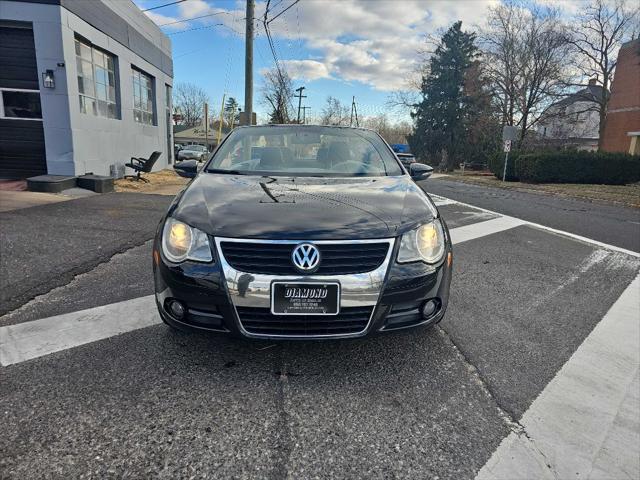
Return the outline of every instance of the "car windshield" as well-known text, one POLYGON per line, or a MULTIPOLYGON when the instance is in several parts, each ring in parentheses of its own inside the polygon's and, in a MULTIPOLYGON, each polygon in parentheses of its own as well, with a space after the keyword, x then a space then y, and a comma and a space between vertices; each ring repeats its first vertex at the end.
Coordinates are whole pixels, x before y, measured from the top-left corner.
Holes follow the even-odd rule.
POLYGON ((204 146, 198 145, 190 145, 185 148, 187 150, 195 151, 199 151, 201 152, 205 150, 204 146))
POLYGON ((209 172, 242 174, 341 177, 364 176, 389 176, 402 175, 403 171, 384 141, 374 132, 360 129, 317 126, 272 126, 241 128, 233 131, 214 155, 205 170, 209 172))

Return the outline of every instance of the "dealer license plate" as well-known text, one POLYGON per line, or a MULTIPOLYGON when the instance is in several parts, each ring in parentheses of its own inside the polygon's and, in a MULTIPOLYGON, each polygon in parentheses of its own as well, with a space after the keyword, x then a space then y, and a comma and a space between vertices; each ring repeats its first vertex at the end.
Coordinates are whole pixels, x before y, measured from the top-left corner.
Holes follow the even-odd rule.
POLYGON ((301 283, 273 282, 271 290, 271 312, 275 315, 335 315, 339 313, 340 297, 340 285, 337 283, 313 283, 309 282, 301 283))

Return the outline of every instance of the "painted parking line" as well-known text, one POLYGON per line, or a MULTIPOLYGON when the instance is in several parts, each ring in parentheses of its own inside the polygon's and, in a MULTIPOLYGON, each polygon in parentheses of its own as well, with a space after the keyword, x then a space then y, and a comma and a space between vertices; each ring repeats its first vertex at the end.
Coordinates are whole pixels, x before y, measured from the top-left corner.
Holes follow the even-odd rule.
POLYGON ((0 365, 6 366, 111 337, 134 330, 160 323, 153 295, 134 299, 75 312, 9 326, 0 327, 0 365))
POLYGON ((520 422, 524 431, 511 433, 501 444, 478 474, 476 480, 498 479, 611 478, 640 478, 640 458, 637 453, 640 437, 638 422, 640 407, 639 385, 640 361, 640 274, 626 289, 591 333, 524 414, 520 422))

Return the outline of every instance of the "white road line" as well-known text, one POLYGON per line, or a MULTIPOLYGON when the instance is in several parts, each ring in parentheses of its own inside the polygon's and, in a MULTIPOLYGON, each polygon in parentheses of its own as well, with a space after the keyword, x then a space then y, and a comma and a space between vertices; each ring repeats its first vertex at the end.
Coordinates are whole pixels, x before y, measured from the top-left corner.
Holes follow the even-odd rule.
POLYGON ((436 206, 441 206, 453 204, 457 203, 453 200, 435 195, 429 195, 432 199, 436 206))
POLYGON ((153 295, 130 300, 14 325, 0 327, 0 364, 4 366, 10 365, 71 348, 156 324, 161 321, 158 314, 153 295))
POLYGON ((640 258, 640 252, 637 252, 612 245, 582 236, 529 221, 519 219, 490 210, 444 197, 438 197, 442 199, 449 200, 453 203, 500 216, 506 218, 518 220, 529 226, 555 233, 564 236, 587 243, 601 247, 606 249, 623 253, 640 258))
POLYGON ((455 228, 450 230, 451 239, 453 244, 457 244, 474 239, 486 236, 495 233, 510 229, 524 224, 527 222, 511 217, 499 217, 493 219, 455 228))
MULTIPOLYGON (((131 300, 9 326, 0 327, 0 364, 6 366, 32 359, 152 325, 160 322, 152 295, 131 300)), ((523 223, 513 219, 497 218, 450 230, 454 244, 512 228, 523 223)))
MULTIPOLYGON (((153 295, 127 301, 10 326, 0 327, 0 365, 6 366, 103 339, 161 322, 156 310, 153 295)), ((458 204, 498 216, 496 218, 456 228, 450 230, 453 243, 457 244, 507 230, 522 225, 529 225, 552 231, 613 250, 620 251, 638 256, 638 254, 553 229, 449 199, 444 199, 452 204, 458 204)))
POLYGON ((501 444, 477 475, 476 480, 496 479, 609 478, 640 478, 640 459, 638 452, 640 437, 638 422, 640 415, 639 379, 640 367, 640 274, 625 290, 605 316, 524 414, 520 422, 524 429, 524 433, 511 433, 501 444))

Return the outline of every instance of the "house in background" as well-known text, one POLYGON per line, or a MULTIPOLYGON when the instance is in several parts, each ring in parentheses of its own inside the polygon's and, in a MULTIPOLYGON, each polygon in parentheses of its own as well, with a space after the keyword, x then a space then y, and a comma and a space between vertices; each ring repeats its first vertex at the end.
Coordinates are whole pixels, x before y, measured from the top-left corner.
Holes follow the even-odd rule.
POLYGON ((606 120, 603 137, 603 150, 613 152, 625 152, 640 155, 640 38, 623 44, 619 52, 616 70, 611 89, 611 97, 608 104, 606 120))
MULTIPOLYGON (((217 147, 218 131, 220 124, 218 120, 214 120, 216 121, 210 122, 210 126, 206 131, 203 125, 195 127, 174 126, 174 142, 178 145, 184 146, 193 144, 202 145, 207 145, 209 151, 213 151, 217 147)), ((230 132, 229 126, 223 124, 221 132, 221 140, 230 132)))
POLYGON ((155 168, 162 168, 171 162, 173 152, 171 106, 171 94, 173 71, 170 39, 130 0, 0 0, 0 178, 24 178, 44 174, 76 176, 89 173, 109 175, 112 165, 126 163, 132 156, 147 157, 154 151, 162 152, 155 168))
POLYGON ((603 88, 597 84, 595 79, 591 79, 587 87, 568 96, 550 106, 539 123, 537 129, 539 135, 538 142, 555 147, 594 151, 598 149, 599 131, 599 123, 598 102, 602 100, 603 88))

